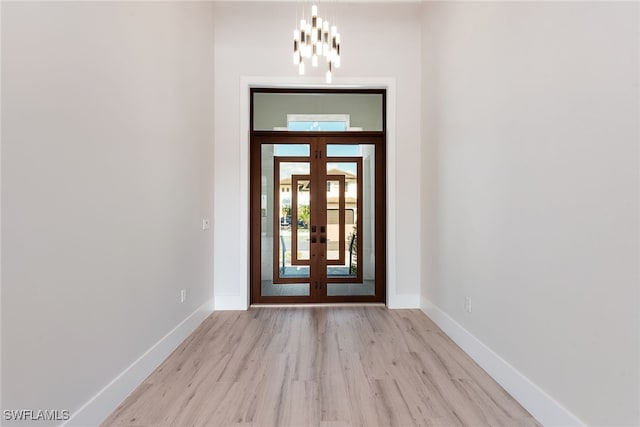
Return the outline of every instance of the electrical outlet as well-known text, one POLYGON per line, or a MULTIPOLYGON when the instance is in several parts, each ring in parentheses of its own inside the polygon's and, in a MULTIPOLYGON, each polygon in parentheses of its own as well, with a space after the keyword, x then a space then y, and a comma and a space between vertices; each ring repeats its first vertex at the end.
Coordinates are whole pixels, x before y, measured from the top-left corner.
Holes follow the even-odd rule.
POLYGON ((202 222, 202 229, 204 230, 208 230, 210 227, 210 223, 209 219, 203 219, 202 222))
POLYGON ((180 292, 180 302, 183 303, 186 301, 187 297, 187 291, 186 289, 182 289, 180 292))
POLYGON ((472 313, 472 301, 470 297, 465 297, 465 311, 469 313, 472 313))

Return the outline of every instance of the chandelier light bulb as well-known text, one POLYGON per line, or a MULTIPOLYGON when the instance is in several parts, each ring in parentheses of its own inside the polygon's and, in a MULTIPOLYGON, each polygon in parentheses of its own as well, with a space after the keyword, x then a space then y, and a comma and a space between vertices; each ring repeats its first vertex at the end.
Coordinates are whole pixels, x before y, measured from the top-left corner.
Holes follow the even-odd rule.
POLYGON ((304 75, 305 69, 304 62, 302 61, 300 61, 299 66, 299 73, 300 75, 304 75))
POLYGON ((317 13, 317 9, 318 9, 316 5, 313 5, 312 8, 312 16, 311 21, 313 30, 315 30, 317 27, 317 20, 318 18, 317 13))
POLYGON ((331 84, 332 82, 332 75, 331 71, 327 71, 326 74, 326 82, 327 84, 331 84))

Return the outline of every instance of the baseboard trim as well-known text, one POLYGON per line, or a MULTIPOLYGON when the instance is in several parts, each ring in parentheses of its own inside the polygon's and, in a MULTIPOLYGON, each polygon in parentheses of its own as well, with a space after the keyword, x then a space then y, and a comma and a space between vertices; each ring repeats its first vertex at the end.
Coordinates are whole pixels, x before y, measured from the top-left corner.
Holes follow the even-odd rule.
POLYGON ((421 310, 432 320, 464 351, 541 423, 545 426, 585 426, 586 424, 506 361, 499 355, 472 334, 444 311, 426 299, 421 298, 421 310))
POLYGON ((412 294, 389 294, 388 297, 387 305, 389 309, 415 309, 420 308, 420 296, 412 294))
POLYGON ((71 418, 60 426, 66 427, 79 426, 99 425, 106 417, 110 415, 125 398, 152 373, 154 369, 172 353, 213 311, 214 301, 210 300, 198 308, 173 329, 158 341, 80 408, 72 413, 71 418))
POLYGON ((214 307, 215 311, 236 310, 248 310, 248 302, 245 297, 241 296, 215 296, 215 303, 214 307))

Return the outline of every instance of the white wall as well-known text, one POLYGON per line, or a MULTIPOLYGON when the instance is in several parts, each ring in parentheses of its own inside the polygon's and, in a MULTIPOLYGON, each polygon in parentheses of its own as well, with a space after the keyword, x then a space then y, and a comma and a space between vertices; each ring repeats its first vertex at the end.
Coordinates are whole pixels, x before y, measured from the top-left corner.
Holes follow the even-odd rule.
POLYGON ((639 3, 587 2, 429 3, 423 4, 423 106, 422 197, 423 245, 422 295, 475 336, 588 425, 639 425, 639 248, 639 149, 639 42, 639 3), (472 315, 464 311, 464 296, 472 297, 472 315))
POLYGON ((2 2, 2 409, 69 409, 72 414, 161 338, 212 298, 212 233, 201 230, 201 221, 212 214, 213 58, 212 6, 206 3, 2 2), (188 301, 180 305, 179 289, 188 288, 188 301))
MULTIPOLYGON (((242 207, 249 195, 242 191, 240 132, 249 132, 240 128, 240 85, 242 77, 257 76, 269 78, 281 77, 287 82, 322 82, 325 70, 320 68, 306 80, 300 80, 292 60, 292 32, 296 25, 296 7, 300 16, 302 11, 298 3, 241 3, 223 2, 215 4, 215 73, 216 77, 215 134, 215 246, 214 278, 217 307, 237 307, 247 303, 240 297, 249 284, 239 278, 247 268, 239 254, 243 254, 240 230, 249 227, 242 220, 242 207)), ((421 5, 415 4, 332 4, 333 11, 342 34, 342 67, 334 73, 334 83, 343 79, 367 81, 372 78, 395 78, 397 93, 396 113, 397 171, 397 211, 402 217, 397 226, 397 299, 418 305, 420 280, 420 243, 416 236, 420 229, 419 200, 415 195, 419 193, 420 116, 420 64, 419 55, 420 43, 421 5), (407 50, 416 55, 406 55, 407 50)))

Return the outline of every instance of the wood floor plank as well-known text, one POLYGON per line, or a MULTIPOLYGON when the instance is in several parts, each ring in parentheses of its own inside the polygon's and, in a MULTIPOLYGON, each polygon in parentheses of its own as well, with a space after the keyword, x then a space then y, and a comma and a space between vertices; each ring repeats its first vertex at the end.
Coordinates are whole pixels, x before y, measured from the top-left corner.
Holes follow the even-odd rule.
POLYGON ((323 427, 352 426, 538 426, 537 421, 446 336, 434 323, 418 310, 389 310, 383 307, 301 307, 282 308, 257 307, 241 312, 215 312, 189 337, 104 421, 101 426, 305 426, 323 427))
POLYGON ((343 352, 341 355, 341 363, 345 378, 347 398, 350 407, 351 419, 351 424, 355 426, 372 426, 377 425, 380 421, 376 414, 376 400, 375 393, 368 379, 361 361, 359 353, 353 352, 343 352))

